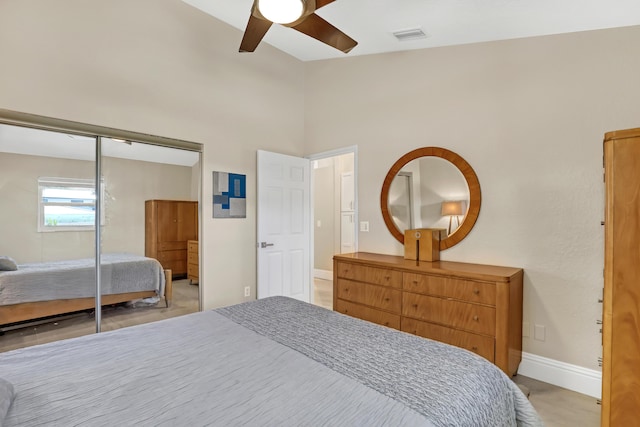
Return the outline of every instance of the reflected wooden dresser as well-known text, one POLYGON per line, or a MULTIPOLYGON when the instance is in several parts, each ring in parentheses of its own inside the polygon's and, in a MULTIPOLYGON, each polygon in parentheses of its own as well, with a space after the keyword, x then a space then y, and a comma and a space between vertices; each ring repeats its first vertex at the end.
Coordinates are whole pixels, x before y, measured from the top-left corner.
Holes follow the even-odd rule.
POLYGON ((171 269, 174 277, 187 275, 187 241, 198 239, 198 201, 152 200, 146 200, 145 205, 145 256, 157 259, 162 265, 164 269, 171 269))
POLYGON ((198 283, 199 279, 199 255, 198 240, 187 240, 187 277, 191 284, 198 283))
POLYGON ((640 128, 606 133, 604 138, 605 198, 605 228, 603 314, 602 402, 601 423, 603 427, 614 426, 640 426, 638 411, 640 407, 640 265, 640 128))
POLYGON ((420 336, 444 342, 470 350, 493 362, 508 375, 515 375, 521 360, 522 346, 522 301, 523 269, 444 261, 428 262, 418 262, 395 256, 360 252, 334 256, 334 310, 339 312, 420 336))

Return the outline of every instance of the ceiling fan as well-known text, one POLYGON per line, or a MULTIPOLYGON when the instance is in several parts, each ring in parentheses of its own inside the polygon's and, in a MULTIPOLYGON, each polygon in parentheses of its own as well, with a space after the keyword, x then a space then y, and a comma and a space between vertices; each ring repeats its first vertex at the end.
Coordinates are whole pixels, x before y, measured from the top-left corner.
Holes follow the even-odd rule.
POLYGON ((341 51, 347 53, 356 46, 357 42, 326 21, 314 12, 318 9, 333 2, 335 0, 254 0, 250 17, 238 52, 253 52, 273 23, 277 23, 294 29, 341 51))

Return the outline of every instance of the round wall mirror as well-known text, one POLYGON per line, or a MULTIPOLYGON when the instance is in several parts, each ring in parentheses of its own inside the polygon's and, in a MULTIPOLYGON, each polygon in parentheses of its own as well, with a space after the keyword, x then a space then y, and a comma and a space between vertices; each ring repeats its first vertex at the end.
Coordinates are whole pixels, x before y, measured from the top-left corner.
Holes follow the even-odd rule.
POLYGON ((404 243, 404 233, 405 229, 426 228, 438 228, 445 229, 444 235, 448 236, 440 241, 440 251, 449 248, 460 242, 472 229, 478 217, 481 203, 481 193, 478 178, 471 166, 461 157, 452 151, 438 147, 424 147, 412 151, 404 155, 392 166, 384 180, 381 193, 381 210, 386 225, 391 233, 400 243, 404 243))

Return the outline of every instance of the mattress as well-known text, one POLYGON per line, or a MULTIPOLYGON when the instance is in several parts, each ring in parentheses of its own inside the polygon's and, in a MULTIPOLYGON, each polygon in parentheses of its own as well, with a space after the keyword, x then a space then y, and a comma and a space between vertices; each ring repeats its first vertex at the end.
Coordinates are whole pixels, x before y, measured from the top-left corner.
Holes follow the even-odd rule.
MULTIPOLYGON (((6 305, 30 302, 91 297, 95 297, 95 258, 39 263, 18 264, 18 271, 0 271, 0 305, 6 305)), ((102 254, 101 261, 101 291, 103 295, 144 291, 155 291, 162 296, 164 284, 164 276, 161 264, 155 259, 124 253, 102 254)))
POLYGON ((221 425, 309 426, 324 425, 383 426, 538 426, 542 424, 534 409, 515 384, 500 370, 482 358, 468 351, 387 328, 285 297, 272 297, 224 308, 0 354, 0 375, 14 385, 16 396, 5 420, 5 426, 132 425, 221 425))

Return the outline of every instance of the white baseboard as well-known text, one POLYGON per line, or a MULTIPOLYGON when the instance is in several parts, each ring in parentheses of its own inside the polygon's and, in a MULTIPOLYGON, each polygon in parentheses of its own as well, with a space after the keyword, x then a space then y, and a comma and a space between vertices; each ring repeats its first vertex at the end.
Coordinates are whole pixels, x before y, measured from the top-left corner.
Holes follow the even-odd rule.
POLYGON ((333 271, 317 269, 314 269, 314 277, 317 278, 327 280, 333 280, 333 271))
POLYGON ((522 360, 518 370, 518 374, 574 391, 597 398, 601 398, 601 391, 602 375, 600 371, 590 369, 570 364, 528 353, 522 352, 522 360))

